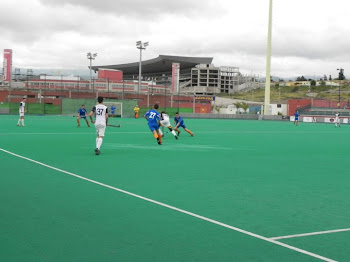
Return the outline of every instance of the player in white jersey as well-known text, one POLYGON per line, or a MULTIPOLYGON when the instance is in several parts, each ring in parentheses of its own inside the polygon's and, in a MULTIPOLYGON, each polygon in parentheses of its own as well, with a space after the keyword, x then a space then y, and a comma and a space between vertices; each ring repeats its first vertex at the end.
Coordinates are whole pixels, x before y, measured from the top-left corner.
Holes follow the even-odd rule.
MULTIPOLYGON (((162 110, 161 115, 161 119, 160 123, 162 127, 167 127, 172 134, 174 135, 175 139, 178 139, 178 137, 174 130, 173 130, 171 125, 170 122, 169 117, 164 110, 163 112, 162 110)), ((159 128, 160 135, 164 136, 162 131, 159 128)))
POLYGON ((21 126, 20 125, 21 122, 22 126, 25 126, 24 121, 24 114, 26 111, 25 106, 26 98, 24 97, 20 103, 19 108, 19 115, 20 117, 18 121, 17 126, 21 126))
POLYGON ((339 115, 341 115, 337 112, 335 115, 335 127, 340 127, 340 122, 339 115))
POLYGON ((91 123, 95 123, 96 133, 97 131, 96 146, 95 152, 97 156, 98 155, 100 154, 100 148, 102 144, 105 131, 106 127, 108 124, 108 110, 107 106, 103 105, 103 97, 98 97, 98 104, 95 106, 93 108, 89 115, 91 122, 91 123), (95 116, 95 122, 92 117, 93 113, 95 116))

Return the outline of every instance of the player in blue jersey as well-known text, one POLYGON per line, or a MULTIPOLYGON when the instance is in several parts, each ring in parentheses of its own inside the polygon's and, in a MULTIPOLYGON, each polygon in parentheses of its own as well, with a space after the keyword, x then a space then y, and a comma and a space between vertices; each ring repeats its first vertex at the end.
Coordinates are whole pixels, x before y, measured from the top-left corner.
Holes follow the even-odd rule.
POLYGON ((111 109, 111 117, 113 118, 115 114, 115 112, 116 108, 113 104, 110 109, 111 109))
POLYGON ((179 136, 180 132, 181 131, 177 128, 181 127, 192 136, 194 136, 194 134, 188 129, 186 127, 184 123, 183 118, 178 114, 180 113, 176 112, 174 120, 175 128, 173 129, 177 132, 177 136, 179 136))
POLYGON ((160 115, 157 110, 159 108, 158 104, 154 104, 154 109, 152 109, 146 112, 146 113, 144 116, 148 122, 148 125, 155 138, 156 138, 159 145, 163 144, 162 143, 162 136, 159 131, 159 129, 160 123, 159 125, 160 119, 160 115))
POLYGON ((88 127, 90 127, 89 123, 86 117, 86 114, 87 110, 86 110, 84 105, 83 104, 79 110, 78 108, 78 114, 77 119, 78 127, 80 127, 80 119, 84 119, 86 122, 88 127))
POLYGON ((294 117, 294 124, 297 126, 299 122, 299 117, 300 115, 298 111, 296 111, 294 115, 295 119, 294 117))

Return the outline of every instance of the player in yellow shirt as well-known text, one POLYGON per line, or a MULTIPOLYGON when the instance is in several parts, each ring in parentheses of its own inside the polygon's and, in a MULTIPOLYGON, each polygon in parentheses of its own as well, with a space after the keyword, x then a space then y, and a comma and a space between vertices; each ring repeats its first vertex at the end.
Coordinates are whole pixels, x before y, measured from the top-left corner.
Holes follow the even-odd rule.
POLYGON ((137 118, 139 117, 139 111, 140 109, 137 104, 134 108, 134 113, 135 113, 134 117, 137 118))

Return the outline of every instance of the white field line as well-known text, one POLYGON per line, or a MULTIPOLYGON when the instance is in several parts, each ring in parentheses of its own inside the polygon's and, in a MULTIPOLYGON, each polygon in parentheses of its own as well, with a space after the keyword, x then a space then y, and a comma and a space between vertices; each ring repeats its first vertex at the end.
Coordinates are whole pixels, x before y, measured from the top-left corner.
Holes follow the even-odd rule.
MULTIPOLYGON (((295 131, 257 131, 243 130, 241 131, 205 131, 195 132, 195 135, 198 134, 240 134, 244 135, 249 134, 263 135, 264 134, 295 134, 295 131)), ((0 135, 85 135, 91 134, 90 132, 88 133, 84 133, 80 132, 76 133, 62 133, 64 132, 57 133, 51 132, 53 133, 42 133, 38 132, 28 133, 20 133, 22 132, 14 133, 1 133, 0 131, 0 135)), ((150 133, 150 131, 123 131, 113 132, 107 131, 107 134, 143 134, 150 133)), ((317 131, 303 132, 301 131, 297 133, 300 134, 334 134, 334 132, 328 131, 317 131)), ((347 130, 343 132, 341 131, 338 132, 336 132, 337 134, 341 133, 342 134, 344 133, 348 134, 347 130)))
POLYGON ((345 228, 347 229, 340 229, 324 231, 315 232, 299 234, 283 236, 276 237, 272 237, 269 239, 275 240, 291 238, 302 237, 316 235, 326 234, 335 233, 339 232, 350 231, 350 228, 345 228))
MULTIPOLYGON (((62 133, 0 133, 0 135, 96 135, 95 132, 83 133, 64 133, 60 132, 62 133)), ((108 134, 148 134, 152 132, 150 132, 108 132, 108 134)))
POLYGON ((114 190, 137 198, 150 202, 157 205, 165 207, 184 214, 215 224, 238 232, 260 239, 289 249, 309 256, 317 258, 324 261, 331 262, 337 262, 337 261, 327 258, 305 250, 295 247, 286 244, 263 236, 223 223, 188 211, 148 198, 126 191, 103 183, 90 179, 81 176, 43 163, 20 155, 11 152, 4 149, 0 148, 0 151, 14 156, 37 164, 57 171, 92 183, 114 190))

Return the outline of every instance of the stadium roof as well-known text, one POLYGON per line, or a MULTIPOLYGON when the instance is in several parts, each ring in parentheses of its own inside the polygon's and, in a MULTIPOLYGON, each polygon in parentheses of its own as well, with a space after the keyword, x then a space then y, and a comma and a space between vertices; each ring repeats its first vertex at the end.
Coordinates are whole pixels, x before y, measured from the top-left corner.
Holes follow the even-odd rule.
MULTIPOLYGON (((180 70, 190 69, 194 67, 199 64, 211 64, 213 59, 214 58, 208 57, 187 57, 179 56, 159 55, 159 57, 153 59, 142 61, 142 73, 147 74, 167 72, 172 72, 172 63, 180 63, 180 70)), ((124 75, 134 75, 138 74, 139 70, 139 62, 132 63, 115 65, 93 66, 90 68, 96 72, 99 69, 114 69, 122 71, 124 75)))

